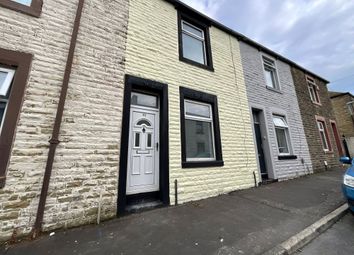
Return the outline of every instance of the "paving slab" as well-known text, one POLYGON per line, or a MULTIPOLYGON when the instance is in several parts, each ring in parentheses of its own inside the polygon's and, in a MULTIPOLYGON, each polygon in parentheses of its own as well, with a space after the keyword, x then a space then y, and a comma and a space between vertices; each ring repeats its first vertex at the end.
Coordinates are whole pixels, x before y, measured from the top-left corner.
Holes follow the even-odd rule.
POLYGON ((257 188, 235 192, 217 197, 190 203, 175 207, 173 206, 136 214, 105 222, 100 225, 94 225, 63 231, 57 231, 54 236, 44 236, 37 240, 0 248, 0 254, 14 255, 19 254, 138 254, 215 254, 219 255, 234 254, 261 254, 292 236, 342 205, 345 201, 341 191, 342 176, 344 171, 339 169, 283 182, 275 183, 257 188))

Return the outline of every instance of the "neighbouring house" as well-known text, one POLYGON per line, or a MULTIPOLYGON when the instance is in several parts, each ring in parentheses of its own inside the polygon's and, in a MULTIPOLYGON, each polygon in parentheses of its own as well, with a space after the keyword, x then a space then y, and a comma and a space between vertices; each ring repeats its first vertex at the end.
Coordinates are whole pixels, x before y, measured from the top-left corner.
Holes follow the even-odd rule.
POLYGON ((280 180, 292 178, 313 172, 311 159, 299 107, 290 67, 286 60, 282 60, 271 52, 259 49, 245 42, 240 42, 241 48, 242 61, 249 103, 253 121, 253 128, 255 144, 258 155, 258 165, 263 181, 280 180))
POLYGON ((350 92, 345 93, 337 92, 330 92, 331 101, 337 121, 339 132, 342 140, 342 142, 344 138, 346 144, 343 144, 344 150, 343 155, 345 154, 354 157, 354 97, 350 92))
POLYGON ((316 172, 340 166, 339 159, 340 154, 342 154, 342 148, 339 134, 335 116, 327 87, 328 81, 320 77, 301 69, 294 65, 293 65, 291 69, 296 92, 300 109, 302 120, 311 157, 314 171, 316 172))
POLYGON ((48 1, 36 0, 20 1, 0 0, 0 120, 1 124, 0 149, 0 241, 29 233, 35 223, 45 170, 48 162, 49 143, 56 144, 60 141, 56 150, 44 213, 43 230, 75 226, 93 222, 97 219, 98 205, 102 204, 101 218, 115 217, 116 213, 120 134, 121 123, 124 81, 124 54, 128 16, 128 2, 123 0, 111 1, 97 0, 84 2, 81 23, 77 22, 81 0, 64 0, 48 1), (70 60, 71 42, 75 36, 75 27, 79 29, 68 88, 59 141, 52 134, 63 84, 68 78, 67 61, 70 60))

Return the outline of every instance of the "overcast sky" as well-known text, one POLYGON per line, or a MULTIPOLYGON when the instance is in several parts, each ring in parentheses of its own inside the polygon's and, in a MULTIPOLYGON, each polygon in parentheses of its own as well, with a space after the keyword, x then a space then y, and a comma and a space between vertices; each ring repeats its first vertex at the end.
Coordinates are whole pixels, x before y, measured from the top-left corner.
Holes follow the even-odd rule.
POLYGON ((292 60, 332 82, 328 88, 335 91, 349 91, 354 95, 354 0, 349 0, 181 0, 187 4, 215 19, 230 28, 237 31, 292 60))

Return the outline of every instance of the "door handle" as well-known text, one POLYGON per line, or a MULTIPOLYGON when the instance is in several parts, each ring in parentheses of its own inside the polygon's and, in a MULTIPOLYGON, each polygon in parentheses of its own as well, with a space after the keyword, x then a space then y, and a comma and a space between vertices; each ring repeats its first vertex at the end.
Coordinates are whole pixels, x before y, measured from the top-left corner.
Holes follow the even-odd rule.
POLYGON ((156 149, 158 152, 159 148, 159 143, 157 141, 156 145, 156 149))

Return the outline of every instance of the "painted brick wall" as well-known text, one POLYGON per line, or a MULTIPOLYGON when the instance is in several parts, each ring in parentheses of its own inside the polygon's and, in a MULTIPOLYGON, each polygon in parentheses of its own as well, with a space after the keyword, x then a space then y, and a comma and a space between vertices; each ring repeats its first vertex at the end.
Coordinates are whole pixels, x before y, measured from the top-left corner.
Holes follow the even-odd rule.
POLYGON ((275 178, 284 179, 291 178, 312 172, 312 164, 300 114, 300 111, 289 65, 281 61, 276 61, 277 71, 281 89, 281 93, 266 88, 266 83, 263 69, 262 54, 259 50, 240 41, 240 46, 248 98, 251 107, 262 107, 266 119, 265 123, 268 131, 267 138, 271 153, 273 169, 275 172, 275 178), (285 114, 289 127, 290 138, 293 150, 293 154, 299 158, 290 160, 278 160, 279 155, 272 116, 277 113, 285 114))
POLYGON ((315 171, 323 171, 326 169, 324 161, 327 161, 329 168, 336 167, 340 165, 338 160, 339 156, 338 150, 336 146, 335 140, 333 135, 333 131, 330 124, 330 120, 335 120, 335 118, 327 87, 325 83, 318 79, 314 79, 319 88, 319 94, 321 105, 317 105, 312 102, 309 93, 306 77, 304 72, 296 68, 292 67, 291 70, 299 103, 301 115, 303 122, 307 141, 309 148, 314 170, 315 171), (316 121, 316 115, 324 117, 326 120, 326 124, 333 152, 324 152, 316 121))
MULTIPOLYGON (((115 216, 116 206, 119 150, 124 62, 124 54, 128 9, 128 2, 123 0, 113 1, 96 0, 86 2, 84 8, 64 115, 61 135, 53 170, 43 225, 45 230, 65 226, 69 227, 93 221, 97 216, 97 208, 100 191, 103 195, 103 218, 115 216)), ((29 233, 34 223, 48 150, 48 141, 51 135, 61 85, 78 1, 74 0, 66 1, 44 1, 43 11, 40 18, 35 18, 4 8, 0 8, 0 47, 34 54, 31 70, 8 169, 6 187, 0 190, 0 240, 6 240, 15 232, 19 235, 29 233)))
POLYGON ((229 192, 238 189, 248 188, 254 186, 253 172, 257 170, 257 166, 253 141, 250 117, 242 68, 238 41, 212 26, 210 30, 212 52, 215 72, 211 72, 179 61, 178 44, 177 10, 170 4, 161 0, 135 0, 130 2, 128 34, 126 57, 126 73, 168 84, 169 102, 169 130, 170 158, 170 194, 172 202, 174 195, 174 180, 177 179, 179 184, 179 202, 184 202, 201 199, 229 192), (179 86, 187 87, 218 96, 223 155, 225 163, 225 167, 199 168, 181 169, 180 117, 179 86))

